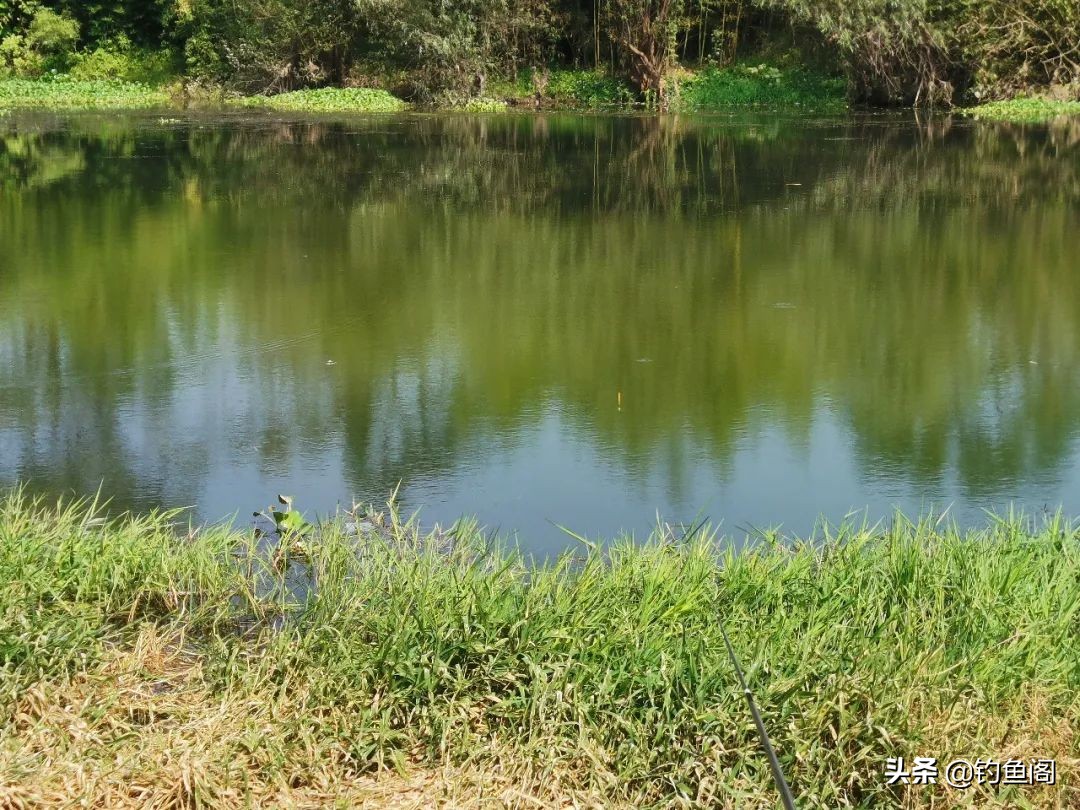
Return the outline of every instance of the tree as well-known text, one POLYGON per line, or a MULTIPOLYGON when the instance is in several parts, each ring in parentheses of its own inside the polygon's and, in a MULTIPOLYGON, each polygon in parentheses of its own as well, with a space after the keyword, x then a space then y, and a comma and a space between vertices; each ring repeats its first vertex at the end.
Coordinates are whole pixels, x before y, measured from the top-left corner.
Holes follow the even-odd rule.
POLYGON ((642 95, 663 107, 666 102, 663 79, 675 53, 676 38, 685 0, 610 0, 607 6, 609 36, 626 52, 630 80, 642 95))

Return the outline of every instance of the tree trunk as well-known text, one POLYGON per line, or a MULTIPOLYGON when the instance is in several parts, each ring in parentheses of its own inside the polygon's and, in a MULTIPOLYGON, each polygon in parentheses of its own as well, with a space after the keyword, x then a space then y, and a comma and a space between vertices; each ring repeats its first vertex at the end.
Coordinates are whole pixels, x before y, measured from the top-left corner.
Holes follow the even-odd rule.
POLYGON ((645 0, 632 12, 623 14, 618 38, 630 57, 630 79, 641 95, 661 108, 666 106, 663 78, 669 60, 669 50, 674 44, 674 37, 669 28, 677 0, 645 0))
POLYGON ((665 57, 657 55, 656 42, 650 41, 642 48, 626 42, 626 45, 632 56, 631 73, 631 81, 643 97, 654 99, 659 106, 663 107, 665 102, 663 80, 665 57))

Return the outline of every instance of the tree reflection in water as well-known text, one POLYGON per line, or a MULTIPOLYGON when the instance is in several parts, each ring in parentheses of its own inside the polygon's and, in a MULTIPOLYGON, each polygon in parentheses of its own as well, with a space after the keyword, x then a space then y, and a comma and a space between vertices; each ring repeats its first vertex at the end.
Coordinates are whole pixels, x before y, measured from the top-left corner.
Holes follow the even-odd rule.
MULTIPOLYGON (((1080 136, 1074 127, 1024 129, 886 117, 826 120, 507 116, 406 116, 323 122, 193 116, 173 125, 146 118, 11 116, 0 140, 0 478, 32 479, 40 489, 92 492, 101 480, 121 505, 198 503, 207 519, 219 503, 243 510, 281 478, 335 489, 312 497, 324 508, 356 491, 375 497, 398 482, 425 481, 431 493, 496 456, 527 464, 544 429, 557 435, 535 467, 538 479, 587 474, 640 497, 641 508, 705 508, 690 482, 708 467, 706 490, 742 475, 734 458, 777 439, 792 453, 755 483, 775 523, 800 520, 767 491, 790 474, 823 419, 843 437, 831 452, 858 474, 850 503, 863 504, 877 481, 883 493, 953 495, 976 507, 1019 496, 1030 502, 1059 490, 1075 465, 1080 414, 1080 291, 1071 242, 1080 209, 1080 136), (575 473, 560 469, 568 448, 584 448, 575 473)), ((444 506, 484 514, 482 500, 463 495, 444 506)), ((622 526, 614 503, 596 526, 622 526)))

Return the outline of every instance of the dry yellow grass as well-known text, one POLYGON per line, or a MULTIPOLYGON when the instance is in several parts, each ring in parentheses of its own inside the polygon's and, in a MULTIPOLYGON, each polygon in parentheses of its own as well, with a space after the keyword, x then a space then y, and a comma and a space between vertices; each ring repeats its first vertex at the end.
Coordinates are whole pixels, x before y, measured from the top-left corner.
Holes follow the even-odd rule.
MULTIPOLYGON (((26 692, 16 708, 10 732, 0 743, 0 807, 167 808, 262 808, 383 807, 387 808, 612 807, 620 803, 610 795, 579 788, 569 774, 552 774, 511 749, 482 752, 475 762, 434 768, 407 762, 401 772, 389 768, 377 773, 356 773, 342 754, 286 741, 290 704, 250 694, 215 695, 203 677, 201 658, 184 651, 181 638, 163 638, 159 629, 146 624, 131 647, 111 650, 105 661, 67 682, 41 682, 26 692), (274 753, 288 750, 288 758, 275 760, 274 753)), ((1032 697, 1013 724, 980 714, 976 704, 959 705, 949 714, 925 719, 925 750, 970 757, 972 750, 954 750, 958 739, 984 739, 996 758, 1055 757, 1061 783, 1002 798, 986 790, 909 787, 903 799, 903 807, 940 809, 982 807, 1079 808, 1080 745, 1075 717, 1054 717, 1037 697, 1032 697)), ((772 807, 772 796, 754 795, 753 784, 734 785, 736 794, 707 791, 682 806, 772 807)))
POLYGON ((290 747, 291 760, 275 764, 263 755, 281 743, 281 720, 289 706, 248 695, 214 696, 204 681, 199 657, 183 654, 177 639, 164 640, 152 625, 145 626, 132 649, 113 650, 107 661, 67 683, 43 682, 28 690, 15 710, 12 733, 0 743, 0 807, 184 808, 193 806, 311 808, 334 806, 408 808, 512 806, 591 806, 600 802, 582 794, 562 796, 529 780, 528 768, 517 767, 509 776, 488 763, 483 768, 449 767, 439 770, 407 765, 403 774, 390 769, 377 774, 358 774, 327 752, 290 747))

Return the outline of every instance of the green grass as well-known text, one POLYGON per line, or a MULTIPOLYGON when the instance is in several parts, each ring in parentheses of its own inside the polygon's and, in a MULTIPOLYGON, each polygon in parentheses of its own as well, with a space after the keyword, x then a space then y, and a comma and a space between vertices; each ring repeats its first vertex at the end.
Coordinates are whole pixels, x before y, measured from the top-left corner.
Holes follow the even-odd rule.
POLYGON ((706 531, 685 542, 661 530, 646 544, 585 545, 541 568, 495 548, 468 522, 436 538, 388 513, 372 522, 386 526, 357 543, 337 525, 260 555, 250 532, 176 529, 177 513, 95 521, 86 505, 51 507, 15 493, 0 502, 0 805, 82 799, 96 805, 195 804, 362 802, 353 791, 388 790, 379 806, 406 795, 455 805, 574 801, 595 806, 776 807, 769 772, 723 645, 720 622, 726 625, 801 807, 939 807, 1073 804, 1079 799, 1076 724, 1080 717, 1080 533, 1059 519, 1034 528, 1016 518, 968 533, 929 520, 877 528, 850 526, 790 544, 770 535, 737 555, 706 531), (935 787, 884 787, 882 771, 886 756, 1057 757, 1062 787, 951 792, 935 787), (289 594, 300 571, 318 586, 306 602, 289 594))
POLYGON ((322 88, 311 90, 300 90, 277 95, 248 97, 238 100, 244 106, 266 108, 276 110, 306 112, 395 112, 407 108, 406 103, 384 90, 365 88, 322 88))
POLYGON ((47 79, 0 79, 0 107, 9 108, 88 109, 136 109, 166 106, 171 102, 168 92, 162 88, 140 83, 117 80, 81 80, 63 76, 47 79))
POLYGON ((672 101, 673 107, 688 111, 709 111, 743 107, 794 108, 821 111, 843 110, 847 107, 845 81, 840 78, 832 78, 799 69, 784 69, 762 64, 758 65, 739 65, 728 68, 709 68, 676 81, 672 101))
POLYGON ((1065 101, 1029 97, 991 102, 964 110, 967 114, 980 119, 1024 123, 1038 123, 1052 120, 1059 117, 1080 116, 1080 101, 1065 101))

